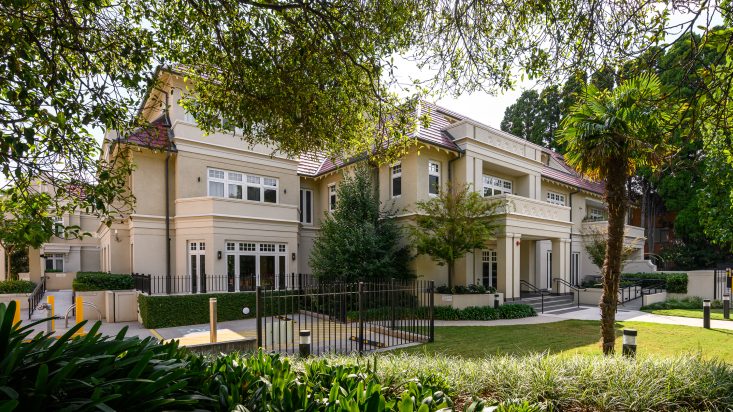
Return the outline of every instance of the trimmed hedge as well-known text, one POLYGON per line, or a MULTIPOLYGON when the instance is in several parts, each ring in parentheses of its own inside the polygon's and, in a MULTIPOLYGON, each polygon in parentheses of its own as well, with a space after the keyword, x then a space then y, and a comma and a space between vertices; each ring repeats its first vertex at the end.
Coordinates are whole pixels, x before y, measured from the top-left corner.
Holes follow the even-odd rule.
MULTIPOLYGON (((641 310, 670 309, 691 309, 698 310, 703 308, 703 299, 699 297, 688 297, 683 299, 668 299, 663 302, 659 302, 642 307, 641 310)), ((719 300, 711 300, 711 308, 716 309, 723 309, 723 303, 719 300)))
POLYGON ((687 293, 688 277, 687 273, 670 273, 653 272, 649 273, 626 273, 622 274, 622 279, 664 279, 666 283, 666 289, 668 293, 687 293))
MULTIPOLYGON (((515 304, 505 304, 496 309, 490 306, 479 307, 475 306, 462 309, 455 309, 451 307, 443 306, 438 306, 434 307, 434 315, 436 320, 472 320, 483 321, 503 319, 513 319, 536 316, 537 314, 533 307, 525 304, 515 304)), ((425 319, 428 315, 428 307, 420 307, 418 308, 395 308, 395 319, 425 319)), ((388 319, 392 316, 390 308, 380 308, 365 311, 364 320, 369 321, 388 319)), ((354 311, 348 311, 347 318, 351 321, 358 321, 358 312, 354 311)))
MULTIPOLYGON (((159 328, 209 323, 209 298, 217 298, 217 309, 218 321, 227 321, 254 318, 256 314, 256 292, 238 292, 236 293, 219 293, 186 295, 152 296, 141 294, 138 297, 139 311, 145 328, 159 328), (251 311, 246 317, 242 312, 243 307, 248 307, 251 311)), ((291 311, 285 305, 292 304, 291 299, 282 299, 278 311, 280 313, 291 311)), ((283 296, 291 292, 282 292, 283 296)), ((272 314, 268 312, 266 316, 272 314)))
POLYGON ((73 291, 92 291, 115 290, 125 290, 134 289, 134 281, 131 275, 123 274, 114 274, 102 272, 78 272, 72 284, 73 291))
POLYGON ((7 280, 5 281, 0 281, 0 294, 15 294, 32 293, 36 286, 37 285, 33 282, 25 280, 7 280))

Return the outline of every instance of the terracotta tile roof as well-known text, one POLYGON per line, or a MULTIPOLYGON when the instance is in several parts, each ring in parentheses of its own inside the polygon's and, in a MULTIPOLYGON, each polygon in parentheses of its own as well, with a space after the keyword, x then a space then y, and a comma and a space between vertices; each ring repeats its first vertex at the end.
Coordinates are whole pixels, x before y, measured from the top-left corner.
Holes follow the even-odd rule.
POLYGON ((165 149, 169 144, 168 130, 171 128, 166 123, 164 116, 161 116, 154 120, 146 127, 141 127, 134 131, 128 136, 122 140, 132 144, 154 149, 165 149))
POLYGON ((445 130, 450 127, 452 123, 446 116, 456 120, 454 121, 470 120, 469 118, 441 107, 432 103, 422 102, 422 110, 427 112, 430 116, 430 123, 428 127, 420 127, 416 136, 418 140, 450 149, 451 150, 460 151, 460 149, 454 142, 453 138, 445 130))

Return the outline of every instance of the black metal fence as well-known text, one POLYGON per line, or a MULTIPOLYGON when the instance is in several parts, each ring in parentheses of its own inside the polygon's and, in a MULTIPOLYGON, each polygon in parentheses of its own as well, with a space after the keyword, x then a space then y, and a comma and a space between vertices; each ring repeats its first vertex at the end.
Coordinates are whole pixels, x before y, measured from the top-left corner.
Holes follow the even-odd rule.
POLYGON ((413 280, 388 280, 374 282, 320 284, 316 283, 304 283, 298 289, 284 290, 258 288, 256 309, 258 346, 267 351, 293 353, 298 351, 300 331, 310 331, 310 354, 365 352, 415 343, 434 341, 434 282, 413 280))
POLYGON ((46 289, 46 277, 42 275, 40 283, 36 286, 31 294, 28 298, 28 319, 30 319, 34 311, 38 305, 41 301, 45 293, 46 289))
POLYGON ((731 275, 732 275, 730 267, 725 269, 714 269, 713 290, 713 298, 717 300, 722 300, 724 294, 731 294, 731 284, 732 280, 731 275))
POLYGON ((167 277, 163 275, 156 275, 132 273, 135 289, 150 295, 177 294, 233 292, 254 291, 260 286, 266 289, 287 290, 306 288, 312 287, 318 284, 317 279, 311 275, 305 274, 276 274, 216 275, 206 275, 194 276, 188 275, 167 277))
POLYGON ((666 291, 666 283, 665 279, 647 279, 625 278, 621 280, 628 286, 622 286, 619 290, 619 303, 626 303, 641 298, 645 295, 658 293, 666 291), (627 284, 631 282, 631 286, 627 284))

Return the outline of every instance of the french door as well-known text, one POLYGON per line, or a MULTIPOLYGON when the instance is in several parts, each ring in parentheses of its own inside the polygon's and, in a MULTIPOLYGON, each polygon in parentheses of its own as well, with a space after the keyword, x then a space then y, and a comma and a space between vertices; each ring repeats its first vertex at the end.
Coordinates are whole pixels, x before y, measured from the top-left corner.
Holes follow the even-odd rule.
POLYGON ((546 279, 547 289, 552 289, 552 275, 553 277, 552 268, 552 251, 547 251, 547 256, 546 260, 547 262, 546 279))
POLYGON ((188 270, 191 281, 191 290, 193 294, 199 292, 206 293, 206 247, 205 242, 199 241, 190 241, 188 250, 189 260, 188 270))
POLYGON ((498 268, 497 257, 497 252, 494 250, 482 250, 482 282, 483 286, 487 288, 492 287, 497 288, 497 272, 498 268))

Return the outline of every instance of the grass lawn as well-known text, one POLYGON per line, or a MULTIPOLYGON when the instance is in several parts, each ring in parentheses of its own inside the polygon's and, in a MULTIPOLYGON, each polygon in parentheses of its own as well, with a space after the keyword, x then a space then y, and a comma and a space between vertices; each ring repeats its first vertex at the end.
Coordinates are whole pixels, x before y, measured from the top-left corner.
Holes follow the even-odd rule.
MULTIPOLYGON (((489 354, 523 354, 548 351, 550 353, 562 355, 583 354, 601 354, 599 341, 600 329, 598 321, 567 320, 560 322, 543 324, 483 327, 435 327, 435 343, 402 349, 402 351, 410 353, 435 353, 460 356, 468 358, 479 358, 489 354)), ((637 342, 638 353, 670 356, 685 353, 700 353, 707 358, 716 358, 733 364, 733 330, 707 329, 686 326, 666 325, 641 322, 617 322, 617 335, 616 348, 620 354, 622 343, 622 329, 629 328, 638 330, 637 342)))
MULTIPOLYGON (((703 319, 703 309, 643 309, 643 311, 654 314, 661 315, 686 317, 703 319)), ((711 309, 711 319, 720 320, 727 320, 723 318, 723 309, 711 309)))

